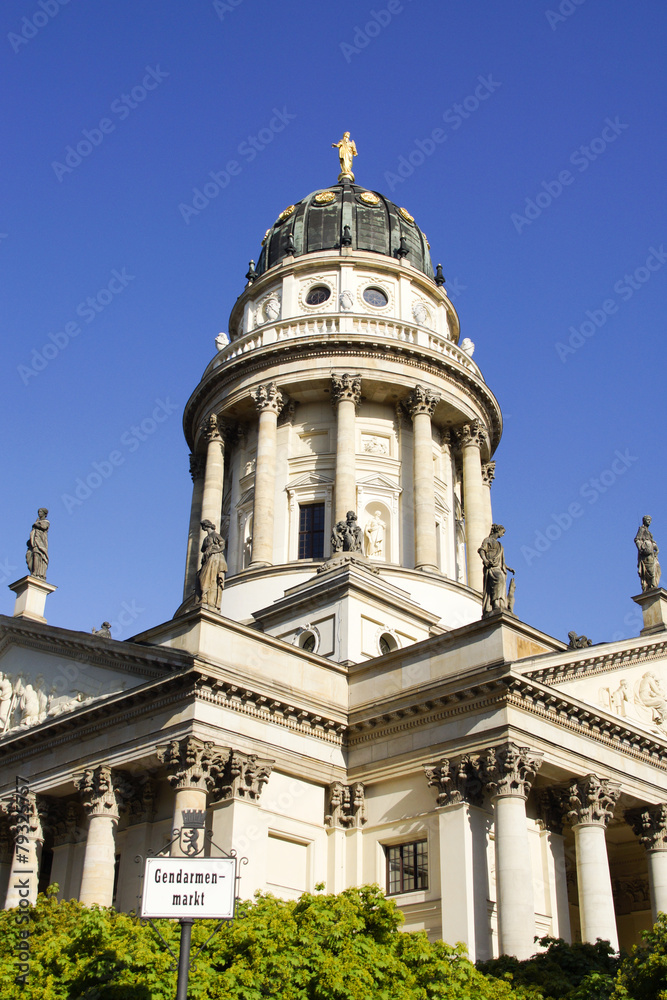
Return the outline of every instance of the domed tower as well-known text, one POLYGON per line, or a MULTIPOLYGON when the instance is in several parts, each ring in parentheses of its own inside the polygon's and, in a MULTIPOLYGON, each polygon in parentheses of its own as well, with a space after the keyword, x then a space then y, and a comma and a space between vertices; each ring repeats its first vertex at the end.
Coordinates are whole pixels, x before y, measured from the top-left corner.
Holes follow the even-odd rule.
POLYGON ((356 662, 480 618, 482 566, 477 550, 491 527, 492 456, 501 436, 501 412, 470 352, 459 346, 459 318, 446 292, 440 265, 434 274, 427 237, 406 209, 354 182, 349 163, 342 154, 339 181, 286 207, 265 234, 256 268, 251 261, 246 286, 229 315, 229 338, 218 337, 219 349, 187 404, 184 419, 194 485, 183 603, 176 616, 193 608, 205 519, 212 522, 226 540, 227 572, 220 613, 343 663, 356 662))

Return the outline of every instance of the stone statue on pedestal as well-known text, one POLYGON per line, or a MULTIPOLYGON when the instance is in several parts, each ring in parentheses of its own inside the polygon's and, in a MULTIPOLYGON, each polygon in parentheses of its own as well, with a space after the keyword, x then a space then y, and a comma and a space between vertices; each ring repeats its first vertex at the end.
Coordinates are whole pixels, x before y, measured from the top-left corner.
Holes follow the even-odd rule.
POLYGON ((363 532, 357 521, 357 514, 353 511, 348 511, 346 517, 346 521, 340 521, 336 523, 332 532, 331 545, 334 552, 350 552, 363 553, 363 532))
POLYGON ((366 525, 365 530, 367 555, 372 558, 378 558, 382 556, 385 527, 384 523, 381 519, 381 512, 377 509, 366 525))
POLYGON ((483 618, 497 611, 512 610, 514 601, 514 580, 511 581, 509 593, 507 591, 507 573, 514 574, 514 570, 506 565, 503 547, 499 539, 506 533, 503 525, 493 524, 489 535, 483 542, 478 551, 483 563, 483 618))
POLYGON ((38 518, 33 525, 27 545, 26 560, 29 574, 39 579, 46 579, 46 572, 48 564, 48 538, 47 533, 51 523, 47 520, 48 510, 42 507, 38 511, 38 518))
POLYGON ((201 523, 201 529, 208 531, 202 545, 202 560, 201 567, 197 575, 196 586, 196 595, 198 602, 203 605, 209 605, 219 611, 224 587, 224 574, 227 570, 227 563, 224 555, 225 543, 221 535, 217 532, 214 524, 210 521, 204 519, 201 523))
POLYGON ((659 586, 661 570, 657 557, 659 550, 649 529, 652 518, 646 514, 642 520, 642 524, 639 528, 634 540, 638 551, 638 572, 643 592, 659 586))

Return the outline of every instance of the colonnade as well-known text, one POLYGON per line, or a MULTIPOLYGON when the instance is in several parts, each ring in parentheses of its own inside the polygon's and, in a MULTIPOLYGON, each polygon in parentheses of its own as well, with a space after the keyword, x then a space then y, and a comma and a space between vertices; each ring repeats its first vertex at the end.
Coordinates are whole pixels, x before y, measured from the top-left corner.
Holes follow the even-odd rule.
MULTIPOLYGON (((413 433, 413 485, 415 568, 428 571, 438 571, 435 561, 436 545, 436 519, 432 416, 441 397, 418 383, 402 402, 403 411, 411 418, 413 433)), ((258 430, 253 509, 253 531, 251 568, 267 567, 273 563, 273 542, 278 416, 290 400, 273 381, 259 387, 250 394, 258 414, 258 430)), ((201 520, 210 519, 219 529, 223 494, 225 446, 231 431, 230 425, 212 413, 200 428, 198 447, 206 449, 191 456, 193 487, 184 593, 184 600, 193 594, 203 534, 200 528, 201 520)), ((482 565, 477 551, 490 530, 492 518, 490 492, 495 466, 493 462, 482 463, 482 451, 486 445, 486 434, 479 421, 473 420, 458 428, 451 437, 461 449, 467 554, 467 580, 472 589, 482 591, 482 565)), ((335 521, 345 520, 346 512, 357 507, 355 419, 361 396, 361 375, 347 373, 331 375, 331 399, 336 415, 335 482, 334 487, 335 521)))
MULTIPOLYGON (((424 766, 429 784, 438 789, 438 805, 442 830, 440 846, 443 900, 447 896, 449 916, 443 911, 443 936, 474 944, 474 920, 470 910, 470 888, 462 877, 461 860, 467 856, 465 866, 472 873, 474 866, 469 840, 469 806, 479 805, 485 792, 492 801, 499 953, 514 955, 523 960, 534 954, 536 934, 532 860, 529 841, 526 804, 531 787, 542 762, 542 754, 506 741, 477 755, 461 755, 424 766), (451 855, 452 872, 447 855, 451 855)), ((590 774, 542 791, 542 824, 549 830, 560 833, 565 820, 574 833, 576 875, 582 940, 594 943, 597 938, 608 940, 618 951, 618 937, 605 833, 622 789, 619 783, 590 774)), ((667 804, 628 810, 625 817, 646 850, 651 906, 654 921, 659 911, 667 912, 667 804)), ((556 880, 565 885, 564 856, 557 860, 556 880)))
MULTIPOLYGON (((85 905, 113 905, 116 852, 116 832, 121 812, 128 811, 133 822, 150 822, 154 815, 155 785, 149 776, 141 779, 106 765, 99 765, 74 775, 73 782, 78 792, 78 801, 63 801, 28 791, 10 796, 6 809, 13 841, 5 908, 35 903, 37 896, 40 860, 45 837, 50 831, 56 850, 78 843, 85 832, 85 847, 78 899, 85 905), (80 824, 81 812, 87 817, 87 828, 80 824)), ((155 748, 157 755, 175 792, 169 851, 171 856, 183 856, 202 849, 207 805, 232 803, 236 799, 257 804, 263 787, 270 777, 273 761, 201 741, 194 737, 186 737, 155 748)))

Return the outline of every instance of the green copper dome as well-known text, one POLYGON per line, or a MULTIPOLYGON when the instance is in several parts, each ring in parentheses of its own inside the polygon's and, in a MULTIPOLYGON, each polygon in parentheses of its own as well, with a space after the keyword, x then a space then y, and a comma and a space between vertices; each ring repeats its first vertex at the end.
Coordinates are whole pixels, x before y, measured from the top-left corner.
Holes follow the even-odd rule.
POLYGON ((368 190, 345 179, 340 183, 312 193, 297 203, 286 208, 266 234, 256 270, 257 277, 278 264, 287 256, 299 257, 306 254, 348 246, 355 250, 368 251, 392 257, 406 257, 413 266, 432 278, 434 274, 427 239, 406 209, 400 208, 382 195, 368 190))

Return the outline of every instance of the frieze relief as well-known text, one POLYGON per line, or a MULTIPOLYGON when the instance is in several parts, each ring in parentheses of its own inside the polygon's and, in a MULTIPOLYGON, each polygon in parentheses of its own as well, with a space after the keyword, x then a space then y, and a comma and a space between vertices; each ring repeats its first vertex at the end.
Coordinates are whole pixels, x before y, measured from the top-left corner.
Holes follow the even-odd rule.
POLYGON ((620 671, 588 678, 575 678, 552 686, 590 704, 597 705, 610 714, 627 721, 630 725, 639 727, 664 737, 667 733, 667 667, 662 663, 653 663, 649 665, 645 663, 635 668, 630 667, 620 671))
POLYGON ((76 710, 106 695, 123 691, 126 685, 125 681, 109 678, 102 680, 97 672, 88 667, 70 663, 63 663, 54 675, 46 679, 42 673, 33 674, 23 670, 15 674, 0 673, 0 739, 21 730, 31 728, 45 721, 76 710))

